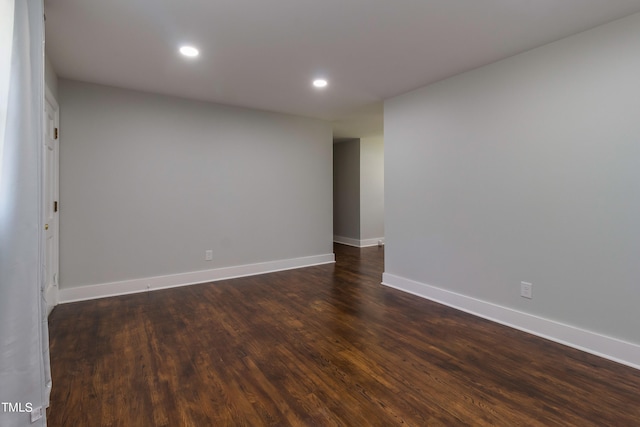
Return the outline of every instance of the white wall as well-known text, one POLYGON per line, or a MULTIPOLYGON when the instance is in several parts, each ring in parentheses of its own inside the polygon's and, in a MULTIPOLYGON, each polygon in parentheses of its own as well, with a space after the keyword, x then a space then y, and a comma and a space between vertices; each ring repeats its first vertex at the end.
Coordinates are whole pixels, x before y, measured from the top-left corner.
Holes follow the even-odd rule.
POLYGON ((333 143, 333 195, 334 211, 333 215, 335 240, 345 243, 352 241, 354 245, 359 245, 360 235, 360 141, 355 139, 344 141, 333 143))
MULTIPOLYGON (((606 347, 589 349, 640 365, 640 310, 640 117, 640 15, 635 15, 385 101, 386 282, 419 294, 439 293, 465 302, 488 302, 513 314, 527 313, 552 322, 547 325, 567 325, 593 333, 591 337, 619 339, 628 343, 626 357, 606 347), (520 297, 520 281, 533 282, 533 300, 520 297)), ((563 341, 588 348, 570 336, 563 341)), ((535 325, 516 325, 540 333, 535 325)))
POLYGON ((57 101, 58 95, 58 78, 55 70, 48 57, 45 54, 45 81, 46 85, 50 90, 53 95, 57 101))
POLYGON ((360 239, 363 241, 371 240, 375 241, 384 239, 384 139, 382 135, 360 138, 360 239))
POLYGON ((60 79, 59 88, 61 112, 60 192, 61 212, 60 280, 62 289, 135 279, 302 257, 332 254, 332 131, 329 123, 305 118, 223 106, 60 79), (204 261, 206 249, 213 249, 213 261, 204 261))

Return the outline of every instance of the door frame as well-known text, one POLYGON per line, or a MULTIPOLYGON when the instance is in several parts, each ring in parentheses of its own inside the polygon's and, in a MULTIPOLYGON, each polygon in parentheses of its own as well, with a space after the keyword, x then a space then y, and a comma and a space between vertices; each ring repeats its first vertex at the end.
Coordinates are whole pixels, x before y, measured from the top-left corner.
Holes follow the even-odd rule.
MULTIPOLYGON (((59 124, 59 105, 49 87, 45 84, 45 90, 43 120, 43 135, 45 139, 42 147, 43 153, 43 171, 42 175, 44 192, 42 200, 43 224, 47 224, 47 214, 49 206, 45 206, 46 201, 47 181, 48 177, 46 171, 44 162, 46 162, 46 144, 48 119, 46 111, 48 103, 54 108, 54 121, 53 126, 57 131, 57 138, 54 136, 54 158, 53 162, 54 170, 52 177, 53 181, 53 193, 50 199, 59 205, 59 151, 60 147, 59 143, 60 139, 59 124)), ((59 302, 59 206, 58 210, 53 213, 53 253, 50 258, 47 252, 48 248, 45 240, 44 250, 45 252, 45 262, 52 260, 55 274, 54 279, 50 282, 48 276, 45 280, 44 298, 46 302, 48 315, 59 302)))

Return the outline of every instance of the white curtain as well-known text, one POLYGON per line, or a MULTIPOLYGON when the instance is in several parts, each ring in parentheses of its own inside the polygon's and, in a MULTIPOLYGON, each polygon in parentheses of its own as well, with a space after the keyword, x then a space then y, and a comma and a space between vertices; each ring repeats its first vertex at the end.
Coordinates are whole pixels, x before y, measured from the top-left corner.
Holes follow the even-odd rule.
POLYGON ((46 426, 46 413, 51 385, 48 354, 48 333, 43 295, 43 248, 42 179, 44 63, 43 58, 43 0, 0 0, 0 427, 46 426), (42 407, 42 418, 31 424, 32 410, 42 407))

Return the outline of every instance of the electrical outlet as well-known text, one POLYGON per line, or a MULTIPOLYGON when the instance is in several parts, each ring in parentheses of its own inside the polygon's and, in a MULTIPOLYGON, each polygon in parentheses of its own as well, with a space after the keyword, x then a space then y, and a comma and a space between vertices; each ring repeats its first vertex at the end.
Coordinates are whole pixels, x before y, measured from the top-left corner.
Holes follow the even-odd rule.
POLYGON ((208 261, 212 261, 213 257, 213 251, 211 250, 206 250, 205 253, 205 260, 208 261))
POLYGON ((525 282, 521 282, 521 296, 525 298, 532 299, 532 283, 525 282))

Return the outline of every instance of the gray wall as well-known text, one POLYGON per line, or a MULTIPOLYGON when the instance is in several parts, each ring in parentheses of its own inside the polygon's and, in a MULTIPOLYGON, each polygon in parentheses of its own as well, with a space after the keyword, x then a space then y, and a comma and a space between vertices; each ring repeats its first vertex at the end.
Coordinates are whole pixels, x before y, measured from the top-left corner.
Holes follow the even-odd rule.
POLYGON ((333 195, 334 211, 333 216, 334 226, 333 235, 344 237, 360 240, 360 141, 356 139, 338 142, 333 145, 333 195))
POLYGON ((49 59, 45 54, 45 82, 47 86, 50 90, 53 95, 58 102, 58 78, 54 68, 49 59))
POLYGON ((383 135, 360 138, 360 236, 361 240, 370 239, 379 239, 384 237, 384 140, 383 135))
POLYGON ((640 343, 638 304, 640 297, 640 54, 640 15, 636 15, 385 101, 386 272, 413 280, 634 343, 640 343), (519 281, 534 282, 534 298, 528 301, 519 296, 519 281))
POLYGON ((329 123, 305 118, 223 106, 64 80, 60 80, 61 130, 60 177, 61 225, 60 272, 61 288, 67 288, 132 279, 332 253, 332 131, 329 123), (204 251, 213 248, 214 261, 204 261, 204 251))

